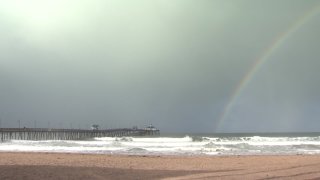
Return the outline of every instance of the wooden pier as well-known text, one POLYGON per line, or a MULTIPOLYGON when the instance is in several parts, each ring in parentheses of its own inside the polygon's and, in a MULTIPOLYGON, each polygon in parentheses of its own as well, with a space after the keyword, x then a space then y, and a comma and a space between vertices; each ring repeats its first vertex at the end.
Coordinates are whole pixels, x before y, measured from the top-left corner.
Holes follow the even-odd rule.
POLYGON ((88 139, 96 137, 114 137, 137 136, 152 136, 161 134, 159 130, 141 129, 132 129, 128 128, 118 129, 96 130, 72 129, 57 129, 35 128, 0 128, 0 141, 17 140, 75 140, 81 140, 88 139))

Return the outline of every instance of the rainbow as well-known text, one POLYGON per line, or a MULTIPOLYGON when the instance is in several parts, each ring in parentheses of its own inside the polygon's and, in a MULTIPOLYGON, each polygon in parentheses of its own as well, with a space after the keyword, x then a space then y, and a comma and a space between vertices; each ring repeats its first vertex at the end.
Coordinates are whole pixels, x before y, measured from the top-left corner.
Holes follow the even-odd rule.
POLYGON ((235 103, 244 90, 252 80, 259 71, 264 64, 266 64, 270 58, 270 57, 278 48, 282 46, 285 41, 289 38, 301 27, 315 16, 317 15, 320 9, 320 5, 316 5, 318 6, 315 6, 309 11, 299 18, 288 28, 283 32, 279 34, 274 38, 272 42, 258 57, 254 62, 249 69, 250 69, 241 80, 236 87, 230 97, 228 102, 224 108, 215 126, 215 131, 219 131, 224 122, 228 116, 235 103))

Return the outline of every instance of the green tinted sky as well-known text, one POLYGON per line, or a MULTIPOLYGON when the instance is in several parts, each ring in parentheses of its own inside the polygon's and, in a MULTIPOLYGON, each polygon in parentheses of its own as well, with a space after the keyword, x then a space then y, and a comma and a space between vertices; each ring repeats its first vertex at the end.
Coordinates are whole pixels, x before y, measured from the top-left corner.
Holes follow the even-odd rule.
MULTIPOLYGON (((14 127, 19 119, 26 126, 33 126, 35 120, 38 126, 46 127, 50 120, 50 126, 83 127, 96 123, 104 127, 129 127, 135 125, 143 126, 152 123, 164 131, 201 132, 213 132, 218 121, 234 90, 256 60, 274 41, 277 37, 286 32, 303 16, 320 5, 320 0, 307 1, 297 0, 269 1, 255 0, 207 0, 156 0, 118 1, 92 0, 88 1, 36 0, 25 1, 9 0, 0 2, 0 115, 2 119, 2 126, 14 127)), ((318 82, 319 73, 320 17, 320 12, 309 18, 275 50, 262 68, 239 96, 219 129, 221 131, 319 131, 320 101, 320 86, 318 82)))

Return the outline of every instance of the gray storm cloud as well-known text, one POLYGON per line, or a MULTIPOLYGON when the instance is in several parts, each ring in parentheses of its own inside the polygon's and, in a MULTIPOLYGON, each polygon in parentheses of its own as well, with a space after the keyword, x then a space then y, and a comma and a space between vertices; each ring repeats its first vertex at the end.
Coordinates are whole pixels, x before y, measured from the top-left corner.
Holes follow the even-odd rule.
MULTIPOLYGON (((26 4, 21 4, 17 1, 1 1, 0 9, 0 115, 3 127, 16 127, 19 119, 24 126, 33 127, 35 123, 39 127, 76 127, 86 128, 95 122, 105 128, 143 126, 152 123, 165 132, 214 132, 216 123, 234 90, 256 60, 278 35, 285 31, 302 16, 320 3, 319 1, 207 1, 203 0, 199 1, 98 1, 41 1, 33 0, 26 4)), ((319 125, 319 86, 317 82, 319 62, 319 44, 320 16, 317 14, 301 27, 272 55, 263 68, 240 96, 220 129, 224 132, 247 131, 317 131, 315 125, 319 125)))

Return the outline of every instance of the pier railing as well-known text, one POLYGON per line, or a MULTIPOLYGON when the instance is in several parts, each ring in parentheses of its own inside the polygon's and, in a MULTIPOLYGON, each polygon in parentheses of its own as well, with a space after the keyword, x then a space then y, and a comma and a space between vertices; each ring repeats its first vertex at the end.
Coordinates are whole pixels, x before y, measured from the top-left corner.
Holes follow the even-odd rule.
POLYGON ((61 129, 39 128, 0 128, 0 141, 15 140, 79 140, 88 139, 96 137, 113 137, 136 136, 152 136, 161 134, 159 130, 137 129, 132 129, 128 128, 118 129, 96 130, 74 129, 61 129))

